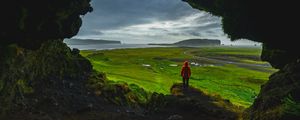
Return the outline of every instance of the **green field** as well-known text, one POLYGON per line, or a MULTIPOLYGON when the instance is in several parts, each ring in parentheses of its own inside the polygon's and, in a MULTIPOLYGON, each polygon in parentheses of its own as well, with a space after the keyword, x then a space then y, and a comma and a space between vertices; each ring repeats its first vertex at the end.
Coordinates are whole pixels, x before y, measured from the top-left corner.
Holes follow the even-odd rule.
POLYGON ((237 105, 247 107, 251 105, 256 96, 259 92, 260 86, 268 80, 269 75, 277 70, 271 68, 268 64, 259 60, 261 48, 239 47, 214 47, 192 48, 176 48, 149 48, 127 49, 108 50, 96 51, 81 51, 81 54, 89 59, 93 65, 95 70, 105 72, 109 80, 118 81, 137 84, 148 91, 169 94, 170 92, 170 88, 174 83, 178 83, 182 82, 180 74, 181 67, 184 60, 190 61, 191 65, 192 75, 190 81, 190 85, 191 85, 202 90, 206 93, 212 95, 219 95, 237 105))

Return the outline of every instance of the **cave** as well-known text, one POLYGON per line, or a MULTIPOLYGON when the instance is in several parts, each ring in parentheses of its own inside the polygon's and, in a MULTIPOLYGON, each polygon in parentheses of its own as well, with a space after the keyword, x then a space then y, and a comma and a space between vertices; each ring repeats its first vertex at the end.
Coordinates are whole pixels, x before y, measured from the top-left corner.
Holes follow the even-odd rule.
MULTIPOLYGON (((94 96, 85 94, 90 91, 80 84, 84 84, 85 80, 92 76, 98 79, 105 79, 104 74, 94 75, 92 66, 90 62, 79 54, 78 50, 69 48, 62 42, 64 38, 70 38, 78 33, 82 23, 80 16, 93 11, 89 0, 36 0, 24 1, 10 0, 0 5, 0 9, 2 13, 1 24, 2 30, 0 33, 0 79, 2 83, 0 87, 0 116, 8 114, 14 115, 15 112, 20 110, 25 113, 28 110, 34 109, 30 105, 50 104, 55 108, 55 103, 65 103, 57 112, 74 112, 73 109, 89 109, 90 106, 85 103, 94 103, 96 98, 89 101, 84 100, 84 98, 94 96), (30 88, 18 87, 26 83, 30 88), (34 92, 33 96, 24 96, 25 93, 31 93, 34 92), (76 93, 70 92, 71 89, 79 89, 76 93), (67 95, 67 97, 61 97, 61 91, 67 95), (78 99, 74 99, 74 95, 80 95, 78 99), (53 96, 59 97, 53 100, 53 96), (46 102, 39 102, 41 100, 46 102)), ((280 119, 284 120, 295 119, 299 119, 299 112, 292 107, 299 106, 300 98, 299 94, 300 90, 300 68, 300 56, 296 30, 292 28, 298 26, 298 8, 296 2, 247 0, 183 0, 196 9, 208 12, 213 15, 221 17, 224 32, 229 35, 232 40, 245 39, 263 43, 263 47, 261 59, 268 62, 275 68, 279 69, 279 71, 270 76, 270 80, 261 87, 261 91, 252 106, 244 111, 243 118, 253 120, 267 120, 280 119), (286 98, 291 98, 287 103, 286 98)), ((38 108, 40 109, 47 110, 47 108, 38 108)), ((30 112, 39 112, 33 110, 30 112)))

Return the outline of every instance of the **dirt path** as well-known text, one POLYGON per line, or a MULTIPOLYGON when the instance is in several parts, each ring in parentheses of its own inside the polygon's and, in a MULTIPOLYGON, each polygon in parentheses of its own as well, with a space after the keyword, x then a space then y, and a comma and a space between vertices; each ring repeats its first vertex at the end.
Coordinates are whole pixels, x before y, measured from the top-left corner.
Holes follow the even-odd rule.
POLYGON ((197 56, 193 54, 188 51, 185 51, 184 54, 188 55, 193 56, 194 59, 202 61, 209 61, 222 65, 230 64, 235 65, 239 67, 245 68, 258 71, 264 72, 268 72, 272 73, 275 71, 268 68, 271 68, 270 64, 255 64, 245 63, 234 61, 220 59, 214 58, 205 57, 201 56, 197 56))

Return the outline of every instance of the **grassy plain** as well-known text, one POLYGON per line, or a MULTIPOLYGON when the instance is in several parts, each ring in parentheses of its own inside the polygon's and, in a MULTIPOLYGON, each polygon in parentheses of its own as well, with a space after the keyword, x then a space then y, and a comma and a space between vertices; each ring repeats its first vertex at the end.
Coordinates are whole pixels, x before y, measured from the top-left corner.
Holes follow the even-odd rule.
POLYGON ((223 98, 228 99, 234 104, 246 107, 252 104, 260 90, 260 86, 266 82, 271 74, 276 71, 269 66, 268 63, 260 61, 259 59, 261 48, 257 47, 213 47, 191 48, 185 48, 169 47, 167 48, 146 48, 124 49, 93 51, 81 51, 81 54, 89 59, 93 65, 94 69, 106 73, 109 80, 120 82, 125 82, 129 84, 136 84, 151 92, 157 92, 165 94, 170 94, 170 87, 175 83, 180 83, 181 81, 180 72, 183 61, 186 60, 190 61, 191 65, 192 75, 189 83, 194 87, 202 90, 206 93, 212 95, 219 95, 223 98))

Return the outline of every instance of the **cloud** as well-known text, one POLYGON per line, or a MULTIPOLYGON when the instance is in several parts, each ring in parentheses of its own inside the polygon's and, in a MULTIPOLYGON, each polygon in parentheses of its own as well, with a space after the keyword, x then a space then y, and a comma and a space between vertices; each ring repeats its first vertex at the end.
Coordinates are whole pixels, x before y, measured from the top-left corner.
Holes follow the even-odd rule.
POLYGON ((113 29, 136 24, 148 23, 154 21, 166 20, 177 19, 186 15, 190 13, 188 12, 195 11, 185 3, 181 2, 181 0, 95 0, 91 2, 94 8, 94 12, 84 17, 84 27, 96 27, 99 29, 113 29))
POLYGON ((92 0, 92 5, 95 11, 83 17, 83 25, 79 33, 76 37, 81 38, 110 39, 120 40, 124 43, 150 43, 157 42, 159 43, 174 42, 185 39, 194 38, 203 38, 220 39, 228 42, 229 40, 222 30, 221 25, 221 19, 210 14, 193 9, 186 3, 179 0, 92 0))
POLYGON ((85 35, 99 35, 100 36, 104 34, 104 33, 97 29, 89 29, 85 28, 84 30, 84 28, 82 29, 81 30, 78 34, 78 36, 85 35))

